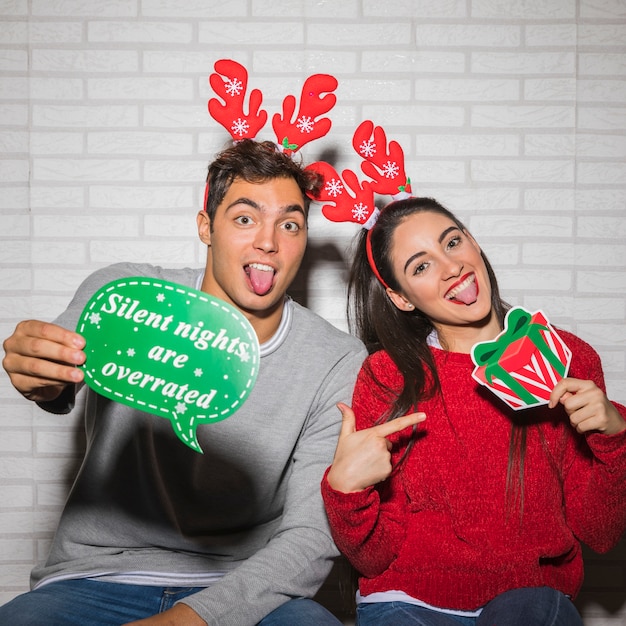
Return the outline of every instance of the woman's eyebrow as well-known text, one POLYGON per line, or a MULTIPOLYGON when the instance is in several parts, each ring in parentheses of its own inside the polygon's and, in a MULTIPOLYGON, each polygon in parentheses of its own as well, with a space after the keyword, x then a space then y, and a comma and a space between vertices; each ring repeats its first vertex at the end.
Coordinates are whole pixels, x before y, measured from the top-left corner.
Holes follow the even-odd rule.
POLYGON ((405 274, 410 264, 416 259, 426 253, 423 250, 412 255, 406 262, 404 268, 404 272, 405 274))
POLYGON ((444 230, 441 234, 439 238, 439 243, 442 243, 446 236, 452 231, 456 230, 460 230, 457 225, 453 225, 444 230))
MULTIPOLYGON (((449 233, 456 230, 460 230, 456 224, 445 229, 441 234, 438 239, 439 243, 442 243, 449 233)), ((412 255, 406 262, 404 268, 405 274, 409 265, 417 258, 425 254, 423 250, 412 255)))

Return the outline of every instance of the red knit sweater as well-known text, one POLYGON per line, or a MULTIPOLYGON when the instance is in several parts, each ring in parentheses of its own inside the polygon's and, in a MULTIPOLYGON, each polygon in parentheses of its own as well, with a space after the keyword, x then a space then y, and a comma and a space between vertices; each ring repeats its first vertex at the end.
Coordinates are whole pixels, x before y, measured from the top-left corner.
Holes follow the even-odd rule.
MULTIPOLYGON (((324 477, 322 492, 336 544, 360 573, 360 594, 397 589, 434 606, 463 610, 476 609, 508 589, 547 585, 575 597, 584 579, 580 541, 597 551, 608 551, 619 539, 626 525, 626 432, 609 436, 596 433, 580 437, 572 428, 563 409, 542 407, 515 413, 487 389, 480 387, 470 376, 473 366, 469 355, 433 349, 444 399, 439 396, 420 404, 428 419, 419 426, 415 445, 403 464, 385 483, 350 495, 333 490, 324 477), (512 415, 529 423, 525 469, 523 511, 507 508, 505 492, 512 415)), ((401 376, 386 352, 379 352, 369 357, 356 383, 353 404, 359 429, 373 425, 389 406, 385 394, 368 373, 368 367, 382 381, 396 390, 401 384, 401 376)), ((573 353, 569 376, 591 380, 605 390, 599 357, 591 347, 570 333, 559 332, 573 353)), ((389 438, 394 442, 394 461, 399 460, 410 429, 389 438)), ((625 418, 626 407, 615 405, 625 418)))

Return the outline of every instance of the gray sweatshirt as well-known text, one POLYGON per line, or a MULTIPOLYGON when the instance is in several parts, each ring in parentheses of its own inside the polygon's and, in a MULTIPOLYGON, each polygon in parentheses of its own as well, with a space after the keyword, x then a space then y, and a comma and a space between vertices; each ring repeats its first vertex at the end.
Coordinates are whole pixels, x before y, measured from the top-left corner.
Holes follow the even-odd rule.
MULTIPOLYGON (((177 439, 168 420, 116 403, 85 387, 86 455, 64 510, 46 564, 33 570, 32 585, 39 586, 58 579, 125 575, 173 586, 210 586, 182 601, 213 626, 252 626, 279 605, 292 598, 313 596, 326 577, 337 553, 328 528, 320 494, 320 480, 333 455, 340 424, 339 401, 350 403, 353 384, 366 352, 360 342, 291 300, 287 300, 280 329, 270 341, 262 345, 258 379, 247 401, 225 421, 198 426, 197 437, 204 454, 196 453, 177 439), (217 573, 225 575, 209 585, 210 576, 217 573)), ((57 323, 73 330, 90 295, 110 280, 132 276, 148 276, 195 287, 202 270, 170 270, 152 266, 123 263, 99 270, 86 279, 57 323)), ((58 413, 69 411, 70 402, 43 407, 58 413)))

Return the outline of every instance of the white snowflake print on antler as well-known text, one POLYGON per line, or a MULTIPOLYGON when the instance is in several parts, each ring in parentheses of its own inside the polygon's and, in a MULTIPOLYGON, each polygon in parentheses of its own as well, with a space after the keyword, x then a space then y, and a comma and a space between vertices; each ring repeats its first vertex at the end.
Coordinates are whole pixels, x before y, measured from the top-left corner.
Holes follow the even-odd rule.
POLYGON ((368 140, 362 142, 359 148, 359 154, 365 158, 373 157, 376 153, 376 143, 372 140, 368 140))
POLYGON ((297 121, 296 126, 300 132, 311 133, 314 127, 314 120, 309 116, 301 116, 297 121))
POLYGON ((227 94, 231 96, 236 96, 240 95, 243 89, 243 85, 242 81, 236 78, 232 78, 225 81, 224 89, 227 94))
POLYGON ((397 163, 388 160, 382 167, 383 173, 386 178, 394 178, 398 176, 400 169, 397 163))
POLYGON ((369 215, 369 210, 368 206, 362 203, 354 204, 352 211, 352 215, 355 220, 360 223, 366 221, 369 215))
POLYGON ((244 120, 240 118, 233 121, 231 128, 232 136, 236 135, 242 137, 247 134, 249 128, 249 124, 244 120))
POLYGON ((324 190, 325 190, 328 196, 332 197, 336 197, 343 192, 344 187, 340 180, 333 178, 326 182, 324 190))

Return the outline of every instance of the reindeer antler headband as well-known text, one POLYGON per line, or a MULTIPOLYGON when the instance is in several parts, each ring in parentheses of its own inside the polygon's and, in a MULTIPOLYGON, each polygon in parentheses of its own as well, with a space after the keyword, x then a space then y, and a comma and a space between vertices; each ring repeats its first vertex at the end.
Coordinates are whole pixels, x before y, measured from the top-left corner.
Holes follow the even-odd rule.
MULTIPOLYGON (((254 140, 267 121, 267 112, 261 109, 262 93, 259 89, 254 89, 250 92, 247 113, 245 109, 245 99, 248 81, 248 73, 244 66, 233 60, 223 59, 215 62, 214 66, 215 72, 210 75, 209 82, 214 91, 219 98, 211 98, 208 103, 209 114, 228 131, 234 142, 249 139, 254 140)), ((336 102, 336 96, 332 93, 337 87, 337 81, 335 77, 325 74, 315 74, 306 79, 302 89, 300 106, 297 116, 293 117, 296 105, 296 98, 289 94, 283 101, 283 117, 277 113, 273 116, 272 124, 277 140, 277 147, 288 155, 292 155, 306 144, 327 134, 332 126, 329 118, 316 119, 332 109, 336 102)), ((208 183, 205 188, 204 207, 206 207, 209 189, 208 183)))
MULTIPOLYGON (((336 102, 336 96, 332 93, 337 87, 337 81, 335 77, 325 74, 316 74, 307 78, 302 88, 299 111, 295 117, 296 99, 292 94, 283 99, 282 114, 276 113, 272 119, 272 126, 281 149, 288 154, 294 153, 307 143, 326 135, 332 126, 329 118, 318 118, 332 109, 336 102)), ((213 91, 222 99, 213 98, 208 101, 209 114, 224 127, 235 141, 246 139, 254 139, 267 121, 267 111, 260 109, 263 95, 259 89, 253 89, 250 93, 247 114, 244 107, 248 78, 248 73, 245 67, 233 60, 219 60, 214 64, 215 72, 208 78, 213 91)))
POLYGON ((384 287, 388 288, 387 283, 381 277, 373 257, 371 242, 371 233, 381 211, 375 205, 375 193, 392 196, 393 201, 411 197, 410 179, 405 175, 404 153, 400 145, 395 141, 388 142, 383 127, 375 126, 369 119, 360 124, 353 135, 352 144, 356 152, 363 158, 360 169, 371 179, 360 183, 355 172, 349 169, 343 170, 341 177, 332 166, 325 162, 317 162, 307 166, 323 175, 324 184, 320 192, 314 199, 321 202, 330 202, 322 207, 322 214, 331 221, 356 223, 367 229, 366 246, 367 257, 371 268, 376 277, 384 287))

